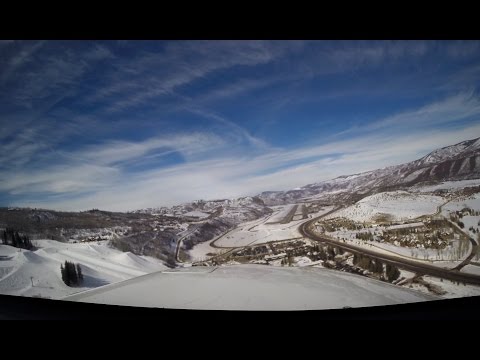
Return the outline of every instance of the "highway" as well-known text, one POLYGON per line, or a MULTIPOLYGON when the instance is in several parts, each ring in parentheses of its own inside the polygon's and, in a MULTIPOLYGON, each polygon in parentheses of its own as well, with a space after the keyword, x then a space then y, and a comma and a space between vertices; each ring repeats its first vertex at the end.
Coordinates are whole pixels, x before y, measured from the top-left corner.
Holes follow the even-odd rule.
POLYGON ((428 275, 449 280, 472 284, 480 285, 480 276, 467 273, 463 273, 457 270, 442 268, 416 261, 406 259, 391 255, 379 253, 368 249, 328 238, 320 235, 314 231, 314 225, 322 216, 310 220, 304 223, 299 226, 299 231, 303 236, 315 241, 326 243, 353 253, 362 254, 381 261, 418 274, 419 275, 428 275))

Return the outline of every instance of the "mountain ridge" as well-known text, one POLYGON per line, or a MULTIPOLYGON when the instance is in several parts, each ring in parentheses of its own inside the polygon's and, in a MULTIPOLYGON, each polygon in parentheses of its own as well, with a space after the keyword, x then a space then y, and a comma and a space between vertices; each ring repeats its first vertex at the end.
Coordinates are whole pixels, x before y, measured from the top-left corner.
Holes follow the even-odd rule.
MULTIPOLYGON (((261 192, 258 196, 267 205, 279 205, 303 200, 311 197, 322 198, 327 201, 337 199, 341 194, 346 195, 347 191, 356 200, 360 196, 380 191, 401 189, 421 183, 428 183, 453 180, 463 180, 480 178, 480 137, 463 141, 459 143, 436 149, 419 159, 406 163, 349 175, 342 175, 333 179, 305 185, 294 190, 261 192)), ((343 196, 344 200, 349 196, 343 196)))

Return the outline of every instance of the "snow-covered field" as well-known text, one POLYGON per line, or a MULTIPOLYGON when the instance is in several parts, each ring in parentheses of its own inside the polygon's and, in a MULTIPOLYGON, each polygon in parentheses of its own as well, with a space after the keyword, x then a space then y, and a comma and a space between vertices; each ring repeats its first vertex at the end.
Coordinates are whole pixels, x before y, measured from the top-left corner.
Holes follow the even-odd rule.
MULTIPOLYGON (((441 296, 443 298, 456 298, 470 296, 480 296, 480 286, 471 285, 467 284, 457 284, 451 281, 447 280, 442 280, 438 278, 427 276, 423 276, 423 279, 429 283, 437 286, 442 289, 446 293, 441 296)), ((412 288, 413 289, 421 291, 425 293, 429 293, 425 287, 417 285, 413 285, 412 288)))
POLYGON ((285 268, 257 265, 240 265, 238 266, 206 267, 195 267, 166 271, 145 276, 68 297, 64 300, 110 304, 185 309, 246 310, 296 310, 341 308, 347 306, 351 307, 374 306, 433 300, 435 297, 356 275, 329 270, 310 267, 294 268, 285 268))
MULTIPOLYGON (((480 193, 479 193, 459 198, 451 201, 442 208, 442 215, 448 218, 452 212, 459 211, 465 208, 469 208, 475 211, 480 211, 480 193)), ((476 232, 478 228, 480 230, 480 215, 464 215, 460 220, 464 223, 464 227, 462 230, 476 240, 480 232, 476 232), (472 226, 474 231, 471 230, 472 226)))
POLYGON ((473 180, 450 181, 443 182, 439 184, 433 185, 414 186, 410 188, 410 191, 415 192, 432 192, 436 190, 447 190, 462 189, 467 187, 480 186, 480 179, 471 179, 473 180))
POLYGON ((20 249, 5 245, 0 245, 0 294, 46 297, 57 299, 72 293, 128 279, 152 272, 163 270, 167 268, 160 260, 145 256, 138 256, 128 252, 123 252, 108 247, 105 241, 97 243, 81 244, 63 243, 51 240, 38 240, 33 242, 39 249, 35 251, 20 249), (61 279, 60 266, 66 260, 81 264, 84 280, 83 287, 67 287, 61 279))
POLYGON ((213 255, 207 255, 210 254, 217 254, 225 252, 228 249, 224 249, 214 248, 209 245, 216 239, 209 241, 205 242, 195 245, 192 249, 188 251, 188 254, 190 258, 190 261, 195 262, 200 261, 204 261, 211 257, 213 255))
POLYGON ((275 211, 271 217, 270 217, 268 222, 274 224, 272 223, 277 223, 283 220, 296 205, 294 204, 290 204, 292 205, 279 206, 273 207, 271 208, 275 208, 276 212, 275 211))
POLYGON ((250 230, 246 227, 238 228, 222 237, 215 243, 216 246, 223 247, 234 247, 245 246, 264 243, 271 241, 277 241, 300 238, 301 236, 297 229, 300 224, 306 220, 296 220, 298 221, 293 221, 288 224, 261 224, 250 230))
POLYGON ((442 208, 442 214, 448 215, 448 212, 459 210, 461 210, 466 207, 468 207, 475 210, 480 210, 480 193, 478 193, 470 196, 468 196, 456 199, 451 201, 442 208))
POLYGON ((403 191, 397 191, 393 192, 385 192, 376 194, 366 197, 355 204, 332 214, 325 218, 344 217, 359 222, 368 222, 375 221, 376 217, 386 215, 393 221, 400 220, 413 219, 420 216, 428 214, 432 214, 436 212, 438 206, 445 202, 444 198, 438 196, 413 194, 403 191))

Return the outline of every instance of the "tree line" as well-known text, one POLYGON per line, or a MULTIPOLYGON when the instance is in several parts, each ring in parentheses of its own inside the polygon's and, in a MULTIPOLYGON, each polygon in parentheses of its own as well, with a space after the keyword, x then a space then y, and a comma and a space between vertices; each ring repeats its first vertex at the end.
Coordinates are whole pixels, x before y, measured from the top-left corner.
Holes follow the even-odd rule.
POLYGON ((377 259, 373 259, 365 255, 359 254, 354 254, 353 261, 353 265, 360 267, 373 273, 381 274, 382 278, 385 270, 385 276, 387 281, 392 282, 396 280, 400 277, 401 273, 397 267, 393 265, 387 263, 384 270, 383 263, 377 259))
POLYGON ((2 242, 4 245, 8 245, 19 248, 30 250, 34 247, 31 241, 27 235, 20 235, 19 232, 12 228, 7 227, 2 233, 2 242))

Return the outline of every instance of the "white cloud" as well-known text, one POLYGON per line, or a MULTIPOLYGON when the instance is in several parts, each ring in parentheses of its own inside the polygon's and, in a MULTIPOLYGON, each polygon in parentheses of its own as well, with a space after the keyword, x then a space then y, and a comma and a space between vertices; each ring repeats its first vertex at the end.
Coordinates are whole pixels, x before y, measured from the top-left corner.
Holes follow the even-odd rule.
POLYGON ((107 188, 115 184, 119 171, 113 167, 98 166, 90 164, 77 164, 74 166, 64 165, 56 166, 52 166, 46 169, 25 171, 16 171, 12 174, 2 173, 0 176, 0 191, 8 192, 13 195, 23 194, 46 193, 51 193, 55 194, 62 193, 71 193, 87 191, 98 191, 103 188, 107 188))
POLYGON ((86 101, 93 102, 98 102, 109 98, 110 104, 105 110, 109 112, 117 112, 133 106, 136 106, 163 95, 170 94, 176 89, 191 83, 215 71, 227 69, 236 66, 253 66, 270 62, 287 52, 302 46, 301 42, 234 41, 233 41, 185 41, 181 42, 167 43, 163 52, 154 53, 150 52, 142 54, 130 61, 116 63, 114 72, 109 74, 109 80, 106 85, 87 98, 86 101))
POLYGON ((454 124, 459 122, 476 116, 480 116, 480 98, 472 91, 468 92, 462 92, 456 95, 423 106, 418 109, 405 111, 369 123, 363 126, 355 126, 342 132, 341 135, 370 132, 384 130, 392 134, 396 133, 400 130, 412 130, 412 126, 416 129, 420 128, 433 127, 449 124, 454 124))
MULTIPOLYGON (((464 92, 424 106, 383 118, 362 128, 352 128, 335 138, 350 138, 289 149, 274 148, 229 119, 203 107, 205 103, 266 86, 282 80, 282 76, 241 81, 193 98, 180 95, 176 92, 215 71, 237 66, 256 66, 277 60, 301 43, 249 42, 185 42, 168 44, 164 53, 141 53, 131 61, 121 62, 106 48, 99 45, 78 59, 72 53, 56 58, 46 57, 39 68, 26 72, 23 78, 29 80, 27 86, 15 90, 14 98, 23 101, 56 93, 63 97, 65 90, 89 70, 89 62, 111 57, 114 70, 99 82, 105 84, 87 100, 90 104, 113 99, 107 110, 114 111, 144 103, 165 93, 186 100, 178 107, 214 121, 214 126, 192 134, 174 134, 137 141, 112 140, 74 150, 48 153, 49 146, 80 129, 81 120, 47 123, 43 126, 31 127, 25 122, 13 141, 0 143, 0 164, 16 170, 0 173, 0 191, 26 197, 31 194, 45 193, 49 196, 43 202, 22 204, 72 210, 96 207, 111 210, 126 210, 151 206, 170 205, 199 198, 218 198, 251 195, 268 190, 283 190, 344 175, 414 160, 439 147, 480 136, 480 125, 462 125, 461 121, 480 115, 480 99, 472 92, 464 92), (130 166, 167 156, 173 152, 181 154, 184 163, 158 169, 129 171, 130 166), (28 170, 16 171, 19 167, 33 160, 41 152, 45 162, 28 170), (226 129, 222 138, 212 132, 226 129)), ((422 56, 433 47, 427 42, 350 43, 332 52, 318 51, 317 55, 326 55, 317 65, 314 57, 305 60, 314 75, 381 64, 385 61, 399 61, 410 56, 422 56)), ((0 139, 11 136, 12 130, 0 128, 0 139)), ((26 64, 28 56, 19 54, 16 64, 26 64)), ((301 76, 305 78, 305 67, 300 67, 301 76)))
POLYGON ((62 191, 75 189, 79 190, 96 189, 94 195, 65 200, 45 201, 34 205, 71 210, 95 207, 112 210, 128 210, 153 206, 170 205, 201 198, 228 198, 246 195, 253 195, 265 190, 284 190, 340 176, 397 164, 417 159, 432 150, 480 135, 480 125, 474 125, 453 131, 442 130, 405 134, 390 138, 379 135, 330 143, 320 146, 288 151, 277 151, 252 158, 246 156, 213 158, 209 160, 191 162, 162 169, 127 175, 115 172, 115 170, 101 172, 96 168, 67 172, 57 180, 50 168, 51 177, 35 175, 39 179, 22 185, 23 190, 32 185, 39 191, 48 184, 47 189, 62 191), (300 165, 296 163, 279 170, 274 169, 293 159, 302 159, 313 156, 321 157, 300 165), (343 154, 338 157, 329 156, 334 153, 343 154))
POLYGON ((246 130, 240 126, 233 122, 210 111, 205 110, 198 108, 194 108, 186 106, 185 109, 193 113, 209 119, 211 119, 221 124, 225 125, 229 128, 234 131, 234 135, 236 135, 238 141, 245 139, 252 145, 259 148, 265 148, 269 145, 263 140, 252 135, 246 130))
POLYGON ((186 157, 212 150, 224 145, 224 140, 214 134, 198 133, 190 134, 177 134, 166 137, 150 138, 146 140, 138 142, 120 141, 113 141, 94 146, 90 146, 83 150, 76 152, 69 157, 85 161, 103 165, 113 165, 117 163, 138 159, 137 160, 153 151, 160 151, 166 154, 173 150, 182 154, 186 157))

